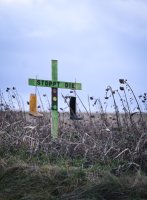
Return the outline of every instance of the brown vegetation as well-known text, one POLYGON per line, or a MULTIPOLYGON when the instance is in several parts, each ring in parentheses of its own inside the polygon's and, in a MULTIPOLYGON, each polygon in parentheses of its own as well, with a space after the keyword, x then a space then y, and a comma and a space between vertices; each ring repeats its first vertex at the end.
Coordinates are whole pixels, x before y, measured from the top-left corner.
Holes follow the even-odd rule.
MULTIPOLYGON (((94 190, 97 198, 104 199, 116 199, 117 196, 115 192, 106 189, 111 184, 119 194, 121 199, 127 199, 127 194, 132 194, 133 190, 137 191, 137 186, 145 188, 147 184, 146 176, 142 177, 139 173, 147 174, 147 126, 146 121, 147 117, 146 113, 141 110, 139 103, 131 88, 125 79, 120 79, 120 83, 124 85, 119 88, 124 94, 120 94, 118 90, 114 90, 109 86, 107 87, 105 100, 108 101, 111 99, 114 107, 114 113, 107 113, 102 102, 100 100, 93 97, 89 97, 89 111, 86 108, 86 113, 79 113, 84 116, 83 120, 70 120, 68 114, 61 109, 59 124, 59 137, 53 141, 51 137, 51 116, 50 112, 42 112, 44 117, 34 117, 25 112, 24 111, 24 107, 15 88, 11 89, 7 87, 7 91, 9 98, 9 103, 5 100, 4 95, 0 93, 1 100, 0 113, 0 149, 1 161, 0 168, 1 172, 0 177, 3 177, 12 170, 7 169, 7 161, 15 155, 24 160, 28 165, 36 163, 45 162, 46 158, 48 163, 52 163, 65 160, 65 167, 67 175, 70 169, 75 166, 75 161, 80 160, 78 167, 83 170, 88 169, 93 169, 94 167, 104 169, 108 168, 109 174, 110 175, 104 176, 100 173, 101 180, 99 180, 99 173, 94 173, 90 172, 85 175, 86 180, 92 182, 96 181, 96 185, 88 187, 80 188, 78 191, 78 186, 65 193, 65 195, 61 192, 62 199, 76 199, 75 194, 77 190, 80 199, 85 198, 85 192, 88 191, 88 197, 90 200, 90 195, 94 190), (129 174, 130 177, 129 184, 125 184, 126 188, 122 186, 121 177, 124 174, 129 174), (116 95, 120 100, 123 112, 119 112, 116 95), (91 105, 98 107, 97 113, 92 113, 90 110, 91 105), (102 198, 102 192, 111 196, 111 198, 106 197, 102 198), (132 95, 130 100, 129 95, 132 95), (106 181, 106 176, 109 179, 106 181), (17 103, 17 110, 16 107, 16 101, 17 103), (131 106, 134 105, 135 109, 131 106), (72 195, 72 190, 74 191, 72 195)), ((145 189, 138 194, 138 200, 141 194, 143 199, 147 199, 147 194, 145 189)), ((142 103, 146 106, 146 92, 144 95, 140 95, 139 97, 142 103)), ((25 170, 24 168, 15 168, 14 172, 25 170)), ((127 176, 124 180, 127 181, 127 176)), ((63 186, 63 192, 65 189, 63 186)))

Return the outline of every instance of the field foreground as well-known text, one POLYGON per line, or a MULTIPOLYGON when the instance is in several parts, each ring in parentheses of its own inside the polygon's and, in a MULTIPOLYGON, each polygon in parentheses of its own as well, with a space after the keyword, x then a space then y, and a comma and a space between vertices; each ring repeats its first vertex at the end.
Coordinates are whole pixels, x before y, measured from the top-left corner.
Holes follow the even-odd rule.
POLYGON ((77 200, 96 199, 103 200, 107 200, 111 199, 116 200, 120 199, 125 200, 129 199, 136 200, 147 199, 147 176, 144 175, 139 171, 134 174, 123 174, 123 176, 116 176, 110 172, 110 169, 104 169, 100 168, 100 165, 96 167, 83 169, 79 167, 67 166, 64 165, 60 166, 48 164, 44 165, 29 165, 21 161, 22 163, 12 164, 16 158, 16 162, 18 162, 18 158, 11 157, 11 161, 10 158, 8 163, 3 159, 1 160, 0 185, 0 199, 3 200, 43 200, 62 199, 68 200, 72 199, 77 200))
POLYGON ((109 200, 122 199, 143 200, 147 199, 147 144, 146 115, 143 115, 144 121, 140 120, 140 116, 134 115, 131 120, 126 122, 127 118, 123 115, 120 116, 120 123, 118 125, 114 115, 105 114, 84 117, 81 121, 70 121, 64 112, 60 117, 59 128, 59 137, 52 141, 50 131, 51 127, 50 120, 50 113, 44 113, 44 117, 36 118, 30 116, 26 113, 8 110, 4 112, 0 112, 0 200, 30 200, 61 199, 66 200, 75 199, 84 200, 92 199, 109 200))

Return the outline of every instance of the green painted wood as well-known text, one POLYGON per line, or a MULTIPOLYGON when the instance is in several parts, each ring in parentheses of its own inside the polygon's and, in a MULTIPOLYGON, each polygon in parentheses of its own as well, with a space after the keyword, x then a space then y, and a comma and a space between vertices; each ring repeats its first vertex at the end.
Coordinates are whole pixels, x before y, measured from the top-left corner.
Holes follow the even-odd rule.
POLYGON ((75 90, 81 90, 82 88, 82 87, 81 83, 68 82, 58 81, 58 61, 56 60, 52 60, 51 62, 52 76, 52 80, 48 80, 34 79, 30 79, 28 80, 28 84, 32 86, 48 87, 52 88, 51 96, 52 108, 51 114, 52 114, 51 134, 52 138, 55 139, 58 137, 58 125, 59 121, 58 106, 58 88, 68 89, 75 90), (54 95, 55 90, 54 90, 56 87, 57 95, 54 95))
POLYGON ((52 60, 52 81, 57 81, 58 79, 58 67, 57 60, 52 60))
POLYGON ((58 120, 59 116, 59 115, 57 110, 52 110, 51 114, 52 112, 52 118, 51 131, 51 135, 53 139, 59 138, 58 137, 58 128, 59 130, 58 125, 59 121, 58 123, 59 119, 58 120))
MULTIPOLYGON (((52 110, 52 125, 51 132, 52 138, 56 139, 58 136, 58 125, 59 121, 58 116, 58 95, 57 96, 57 98, 55 102, 54 103, 53 96, 53 92, 55 87, 54 86, 53 82, 58 81, 58 65, 57 60, 52 60, 52 85, 53 85, 51 93, 52 110)), ((58 90, 57 88, 56 90, 57 94, 58 94, 58 90)))
POLYGON ((69 82, 57 81, 48 80, 34 79, 29 79, 29 85, 34 86, 44 87, 57 88, 65 89, 78 90, 82 90, 82 84, 80 83, 69 82))

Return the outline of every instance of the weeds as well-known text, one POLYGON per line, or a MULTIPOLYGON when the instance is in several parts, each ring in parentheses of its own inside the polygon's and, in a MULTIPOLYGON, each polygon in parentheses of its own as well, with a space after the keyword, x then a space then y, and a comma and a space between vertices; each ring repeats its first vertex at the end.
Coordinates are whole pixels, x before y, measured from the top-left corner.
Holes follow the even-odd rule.
MULTIPOLYGON (((73 121, 69 119, 69 114, 62 109, 59 121, 59 137, 55 140, 51 140, 51 122, 50 103, 48 98, 44 93, 43 97, 46 101, 48 109, 46 111, 40 94, 41 108, 43 112, 43 117, 39 118, 31 117, 28 112, 24 112, 24 103, 15 88, 6 88, 6 96, 0 90, 0 157, 1 155, 0 172, 1 182, 10 189, 10 193, 14 193, 13 199, 54 199, 58 197, 62 199, 119 199, 129 199, 140 199, 147 198, 146 193, 147 183, 145 174, 147 173, 147 140, 146 113, 142 111, 139 102, 132 89, 126 80, 120 78, 119 82, 121 83, 120 90, 113 90, 111 86, 106 88, 105 104, 98 98, 92 97, 88 97, 89 112, 86 108, 79 96, 77 96, 87 113, 79 113, 85 117, 81 120, 73 121), (34 173, 30 177, 30 165, 37 166, 45 165, 44 168, 39 169, 39 175, 34 173), (114 113, 107 113, 107 106, 111 100, 114 113), (20 167, 11 169, 8 165, 12 166, 20 160, 20 167), (24 194, 18 183, 22 186, 26 187, 25 190, 30 192, 24 194), (139 171, 143 171, 144 177, 140 175, 136 175, 139 171), (32 191, 29 191, 28 182, 31 182, 32 191), (38 193, 38 187, 44 187, 45 189, 38 193), (96 113, 91 112, 92 106, 96 108, 96 113), (102 170, 109 171, 109 175, 103 174, 102 170), (124 186, 121 176, 126 176, 124 186), (38 178, 39 182, 35 190, 35 182, 38 178), (126 174, 127 173, 132 176, 128 181, 126 174), (11 182, 12 180, 14 186, 8 184, 7 179, 11 182), (51 183, 55 187, 48 188, 51 183), (42 197, 44 191, 46 198, 42 197), (120 103, 122 107, 122 111, 120 111, 120 103), (53 164, 55 167, 48 167, 53 164), (13 172, 11 177, 8 176, 13 172), (28 177, 27 181, 24 176, 28 177), (15 192, 19 195, 15 196, 15 192), (137 190, 138 186, 141 189, 137 190), (42 186, 42 179, 44 182, 42 186)), ((5 196, 5 200, 9 199, 9 192, 5 191, 4 187, 0 185, 1 195, 5 196)), ((144 106, 146 105, 146 93, 139 97, 144 106)), ((68 97, 63 97, 68 107, 68 97)), ((33 168, 33 170, 38 170, 38 168, 33 168)))
MULTIPOLYGON (((108 86, 106 90, 106 95, 105 99, 108 101, 112 96, 114 107, 115 115, 104 112, 103 104, 100 99, 96 99, 93 97, 88 97, 89 105, 89 113, 87 109, 84 115, 84 119, 79 121, 74 121, 67 119, 69 118, 68 113, 64 112, 60 113, 59 132, 59 137, 55 141, 51 140, 51 115, 44 111, 44 116, 41 118, 35 118, 26 113, 22 113, 24 103, 21 103, 17 90, 14 87, 11 89, 7 87, 8 99, 7 103, 2 92, 0 94, 1 102, 0 125, 0 139, 1 149, 6 149, 6 152, 17 151, 23 147, 28 154, 35 155, 41 152, 57 159, 66 157, 73 158, 84 158, 89 164, 94 163, 98 160, 104 161, 117 159, 121 161, 126 160, 134 162, 146 154, 146 142, 147 138, 145 133, 146 131, 146 126, 145 122, 146 118, 146 114, 142 113, 136 97, 127 81, 120 78, 119 82, 127 86, 133 95, 137 104, 137 109, 139 110, 139 114, 135 112, 132 113, 125 88, 121 86, 120 89, 124 92, 124 96, 120 94, 118 90, 113 90, 111 86, 108 86), (116 95, 118 95, 122 104, 124 113, 120 112, 118 108, 116 95), (98 112, 97 114, 91 113, 91 102, 93 102, 92 106, 97 106, 98 112), (16 107, 15 101, 17 101, 18 109, 16 107), (15 104, 15 110, 13 109, 15 104), (108 96, 109 91, 110 95, 108 96)), ((49 108, 51 107, 47 96, 43 94, 43 98, 46 98, 49 108)), ((68 106, 68 99, 64 97, 66 103, 68 106)), ((41 105, 44 103, 41 99, 41 105)), ((45 109, 43 105, 43 112, 45 109)))

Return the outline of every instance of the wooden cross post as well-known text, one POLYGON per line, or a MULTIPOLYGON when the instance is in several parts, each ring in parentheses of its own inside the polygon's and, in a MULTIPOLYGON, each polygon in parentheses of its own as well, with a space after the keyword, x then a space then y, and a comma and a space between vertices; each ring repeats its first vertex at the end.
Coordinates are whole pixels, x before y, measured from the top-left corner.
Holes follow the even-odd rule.
MULTIPOLYGON (((53 88, 51 89, 52 91, 52 102, 51 100, 52 104, 52 117, 51 130, 51 134, 53 138, 57 138, 58 136, 58 120, 59 122, 58 117, 58 88, 53 88)), ((58 80, 58 67, 57 62, 56 60, 52 60, 52 80, 53 82, 57 82, 58 80)))
POLYGON ((34 86, 47 87, 51 87, 51 109, 52 115, 51 132, 52 138, 54 139, 58 137, 58 124, 59 120, 58 109, 58 88, 68 89, 77 90, 81 90, 82 88, 82 87, 81 83, 68 82, 58 81, 58 61, 56 60, 52 60, 52 80, 47 80, 33 79, 29 79, 29 85, 34 86))

